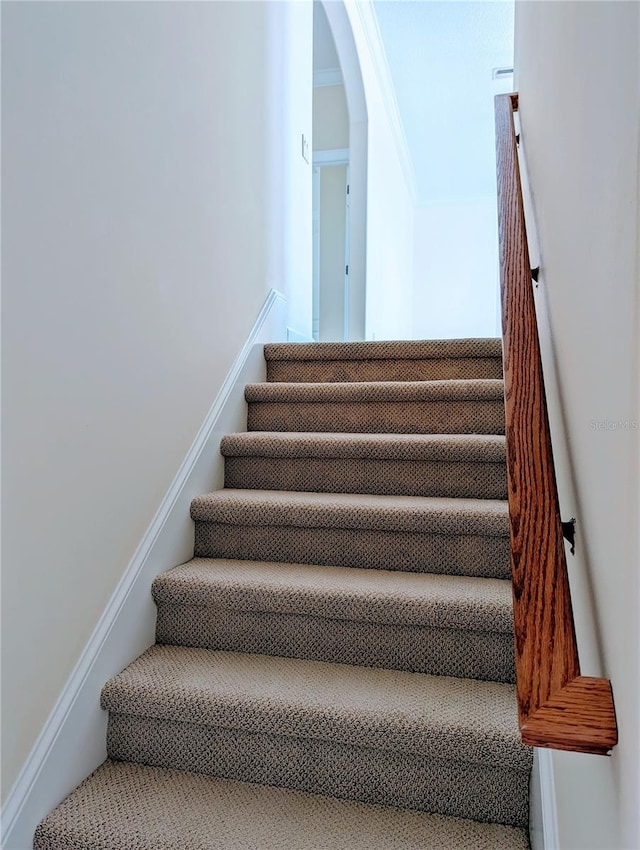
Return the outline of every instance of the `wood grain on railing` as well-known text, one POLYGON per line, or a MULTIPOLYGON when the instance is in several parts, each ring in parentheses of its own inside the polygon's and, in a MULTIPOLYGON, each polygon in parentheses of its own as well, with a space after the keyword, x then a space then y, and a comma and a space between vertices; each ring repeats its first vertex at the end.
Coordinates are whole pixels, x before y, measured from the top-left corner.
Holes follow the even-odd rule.
POLYGON ((508 489, 510 524, 518 708, 522 740, 530 745, 606 755, 617 742, 617 728, 610 681, 606 679, 581 676, 576 642, 547 411, 527 240, 513 114, 518 108, 518 95, 496 96, 496 132, 498 197, 508 489))

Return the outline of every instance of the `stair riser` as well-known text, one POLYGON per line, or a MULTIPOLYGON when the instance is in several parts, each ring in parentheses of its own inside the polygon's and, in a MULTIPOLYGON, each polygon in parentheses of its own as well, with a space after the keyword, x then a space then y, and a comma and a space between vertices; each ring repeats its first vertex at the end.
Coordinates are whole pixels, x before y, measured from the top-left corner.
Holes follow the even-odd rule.
POLYGON ((496 578, 509 578, 509 538, 474 535, 451 537, 399 531, 379 531, 372 529, 304 528, 289 526, 256 526, 201 522, 195 522, 195 556, 343 566, 370 569, 399 570, 496 578))
POLYGON ((118 714, 110 714, 106 746, 110 758, 295 789, 377 804, 386 804, 458 817, 525 827, 528 820, 528 774, 502 767, 489 767, 375 750, 323 741, 297 739, 263 733, 248 733, 235 730, 118 714))
POLYGON ((476 401, 432 401, 389 402, 368 401, 337 404, 311 402, 250 402, 248 406, 248 431, 307 432, 452 434, 504 434, 504 403, 500 400, 476 401))
POLYGON ((293 360, 285 361, 271 360, 267 362, 267 380, 271 382, 324 382, 407 381, 472 379, 503 379, 502 358, 452 358, 447 359, 329 360, 293 360))
POLYGON ((506 634, 356 622, 293 614, 246 612, 189 606, 160 605, 158 609, 156 643, 280 656, 372 667, 378 667, 447 676, 514 683, 513 635, 506 634))
POLYGON ((250 489, 421 496, 436 496, 497 499, 506 499, 506 465, 498 463, 452 463, 444 462, 333 458, 329 459, 243 457, 226 457, 225 464, 225 488, 250 489))

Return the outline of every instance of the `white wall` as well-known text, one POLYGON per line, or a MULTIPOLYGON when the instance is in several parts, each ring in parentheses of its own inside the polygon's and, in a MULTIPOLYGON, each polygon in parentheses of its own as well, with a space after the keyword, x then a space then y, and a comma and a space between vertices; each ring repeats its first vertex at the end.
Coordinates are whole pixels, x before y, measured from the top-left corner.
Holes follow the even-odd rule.
POLYGON ((311 4, 215 3, 3 3, 3 496, 3 791, 8 790, 174 475, 271 287, 286 291, 292 304, 289 325, 311 331, 311 171, 300 155, 300 134, 311 135, 311 4))
MULTIPOLYGON (((266 65, 260 73, 268 74, 267 102, 263 104, 247 101, 241 85, 234 88, 234 99, 245 109, 259 109, 266 123, 264 129, 255 138, 249 155, 252 169, 260 167, 268 171, 270 203, 267 220, 263 219, 262 225, 269 224, 274 230, 266 236, 269 245, 279 224, 278 254, 272 259, 277 279, 272 285, 288 297, 288 326, 301 336, 311 338, 312 310, 312 186, 311 164, 302 157, 302 134, 312 149, 312 95, 313 3, 294 0, 248 2, 250 7, 265 5, 267 9, 261 13, 268 19, 267 41, 269 46, 266 65), (262 139, 272 143, 261 150, 262 139)), ((243 57, 237 55, 237 41, 247 39, 245 26, 240 35, 229 31, 225 49, 225 62, 243 63, 243 57)), ((243 149, 237 162, 244 164, 248 154, 243 149)), ((245 238, 242 250, 253 250, 245 238)), ((226 0, 225 5, 235 6, 238 0, 226 0)), ((215 0, 214 7, 221 1, 215 0)))
POLYGON ((313 91, 313 150, 345 149, 349 147, 349 118, 345 93, 343 85, 315 87, 313 91))
POLYGON ((347 9, 360 65, 366 101, 367 121, 367 198, 365 335, 367 339, 397 339, 411 338, 412 329, 413 275, 413 188, 408 182, 391 114, 385 100, 388 93, 383 87, 379 53, 374 42, 371 22, 367 27, 367 15, 371 15, 365 3, 361 9, 348 2, 347 9))
POLYGON ((499 290, 497 217, 495 197, 490 196, 465 203, 436 204, 415 207, 414 288, 413 336, 417 339, 479 337, 500 336, 498 306, 499 290))
POLYGON ((567 442, 569 464, 557 472, 572 485, 577 520, 579 560, 569 566, 583 672, 611 677, 621 741, 608 759, 556 752, 553 757, 561 850, 605 850, 640 847, 638 816, 639 783, 638 668, 639 627, 638 468, 638 173, 640 85, 639 5, 622 2, 543 3, 522 1, 516 4, 516 81, 520 94, 522 132, 536 216, 542 268, 538 297, 544 348, 554 356, 560 401, 551 403, 556 435, 567 442), (586 635, 585 623, 592 623, 591 633, 586 635))
POLYGON ((369 108, 369 121, 367 243, 366 339, 405 339, 412 337, 414 216, 413 201, 406 185, 402 168, 398 159, 395 142, 376 92, 372 92, 369 108))

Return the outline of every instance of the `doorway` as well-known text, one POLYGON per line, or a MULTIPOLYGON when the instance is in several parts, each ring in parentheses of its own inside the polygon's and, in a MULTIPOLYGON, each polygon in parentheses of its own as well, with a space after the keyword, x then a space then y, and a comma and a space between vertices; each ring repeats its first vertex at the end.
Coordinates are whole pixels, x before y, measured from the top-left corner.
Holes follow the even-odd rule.
POLYGON ((349 339, 349 164, 342 154, 349 152, 336 151, 333 159, 330 151, 324 151, 320 161, 314 161, 313 175, 313 338, 317 341, 341 341, 349 339))
POLYGON ((368 123, 364 89, 353 31, 345 3, 334 0, 314 0, 314 34, 313 149, 314 183, 313 229, 314 241, 313 273, 314 277, 313 336, 320 340, 360 340, 365 338, 366 226, 367 218, 367 165, 368 123), (321 236, 321 209, 328 200, 336 215, 333 237, 321 236), (320 279, 321 252, 327 247, 327 237, 332 246, 330 266, 325 258, 325 270, 333 266, 330 285, 320 279), (328 293, 332 293, 334 304, 326 316, 328 293), (340 184, 344 193, 338 205, 338 188, 340 184), (325 171, 335 166, 347 167, 343 170, 325 171), (341 241, 337 235, 339 227, 342 234, 341 241), (341 272, 337 272, 339 256, 341 272), (323 300, 322 291, 327 289, 323 300))

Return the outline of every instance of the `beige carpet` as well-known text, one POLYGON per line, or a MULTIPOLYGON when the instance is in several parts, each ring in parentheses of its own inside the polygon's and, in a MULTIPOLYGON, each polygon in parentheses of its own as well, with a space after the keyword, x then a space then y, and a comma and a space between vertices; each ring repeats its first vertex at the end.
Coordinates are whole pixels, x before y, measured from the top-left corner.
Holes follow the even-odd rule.
POLYGON ((326 797, 138 765, 108 761, 39 828, 37 847, 43 850, 177 850, 356 850, 527 850, 528 843, 522 830, 509 827, 418 813, 394 808, 373 807, 326 797))
POLYGON ((265 347, 268 380, 272 382, 294 382, 421 381, 467 379, 494 379, 502 377, 502 353, 500 339, 469 339, 465 340, 439 340, 415 342, 409 345, 386 342, 301 344, 294 347, 284 344, 272 344, 265 347))
POLYGON ((495 339, 450 341, 266 346, 268 383, 247 387, 249 433, 224 437, 225 490, 194 498, 195 558, 156 578, 151 591, 158 610, 156 644, 104 686, 100 703, 108 711, 107 762, 39 825, 34 846, 38 850, 136 850, 180 848, 373 850, 526 848, 531 750, 520 743, 515 697, 500 345, 495 339))
POLYGON ((266 432, 256 431, 224 437, 220 449, 225 459, 225 488, 246 488, 249 482, 255 489, 391 495, 434 496, 506 499, 505 452, 504 437, 492 435, 454 435, 331 433, 318 434, 266 432))
POLYGON ((471 379, 467 380, 440 380, 405 382, 313 383, 269 383, 248 385, 245 394, 248 405, 248 431, 281 431, 377 433, 464 434, 504 434, 504 393, 502 380, 471 379))

